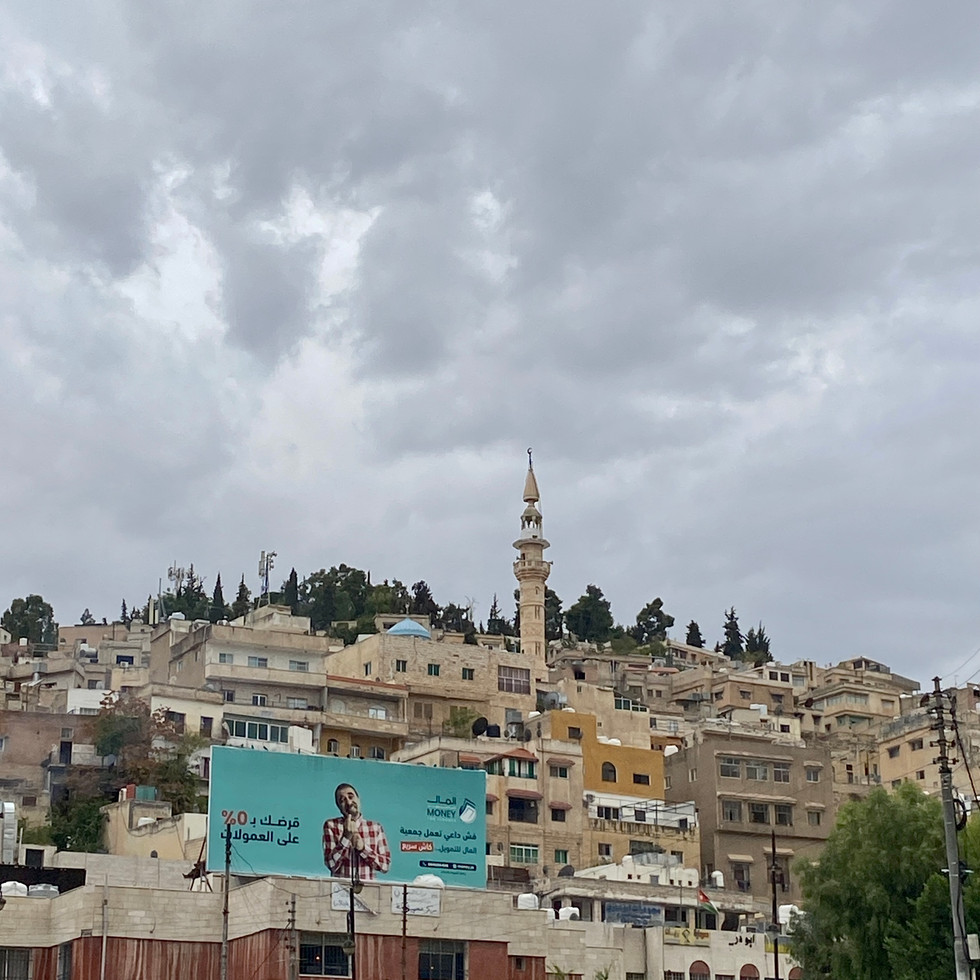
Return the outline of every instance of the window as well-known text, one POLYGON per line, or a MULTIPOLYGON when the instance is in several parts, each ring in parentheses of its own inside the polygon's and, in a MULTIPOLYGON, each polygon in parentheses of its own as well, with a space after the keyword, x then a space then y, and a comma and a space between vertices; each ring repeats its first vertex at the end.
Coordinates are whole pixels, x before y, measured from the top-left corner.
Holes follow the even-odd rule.
POLYGON ((650 775, 643 773, 632 773, 632 780, 634 784, 643 785, 650 785, 650 775))
POLYGON ((756 780, 768 780, 768 764, 764 762, 752 760, 746 760, 746 778, 756 780))
POLYGON ((465 980, 465 943, 460 941, 431 939, 421 941, 419 947, 419 955, 418 974, 419 980, 465 980))
POLYGON ((379 705, 371 705, 368 710, 368 716, 373 719, 380 720, 386 720, 388 716, 386 707, 379 705))
POLYGON ((711 975, 710 970, 703 961, 697 961, 689 967, 689 980, 711 980, 711 975))
MULTIPOLYGON (((494 801, 487 799, 486 802, 486 816, 492 816, 494 812, 494 801)), ((489 842, 487 845, 489 854, 489 842)))
POLYGON ((200 721, 200 736, 211 738, 213 727, 213 717, 201 716, 200 721))
POLYGON ((230 653, 223 652, 219 652, 218 659, 218 664, 234 664, 234 655, 230 653))
POLYGON ((284 743, 288 743, 288 725, 282 725, 226 718, 225 722, 230 736, 238 738, 284 743))
POLYGON ((369 749, 369 758, 378 760, 382 760, 386 759, 386 751, 383 747, 374 746, 369 749))
POLYGON ((536 763, 531 760, 508 758, 508 775, 512 777, 536 779, 536 763))
POLYGON ((815 767, 807 767, 805 771, 806 779, 807 782, 816 783, 820 781, 820 776, 821 772, 819 768, 815 767))
POLYGON ((733 861, 731 866, 732 868, 732 876, 738 891, 750 891, 750 865, 747 863, 733 861))
POLYGON ((247 662, 248 667, 253 668, 268 668, 268 657, 249 656, 247 662))
POLYGON ((611 843, 598 843, 598 853, 599 857, 611 859, 613 855, 613 848, 611 843))
POLYGON ((290 671, 305 672, 309 672, 309 662, 301 660, 290 660, 288 668, 290 671))
POLYGON ((251 702, 253 706, 266 706, 267 702, 267 696, 264 694, 253 694, 251 698, 251 702))
POLYGON ((186 716, 184 713, 167 710, 165 716, 166 722, 173 726, 174 732, 179 735, 184 734, 185 730, 186 716))
POLYGON ((917 770, 916 773, 916 780, 925 780, 925 770, 917 770))
POLYGON ((918 751, 923 749, 923 738, 917 738, 910 741, 909 746, 912 751, 918 751))
POLYGON ((395 664, 395 671, 398 672, 403 673, 407 672, 407 660, 401 659, 396 659, 395 664))
POLYGON ((339 740, 332 738, 327 740, 327 750, 328 754, 338 754, 340 750, 340 745, 339 740))
POLYGON ((568 865, 568 849, 556 849, 554 852, 554 863, 562 865, 568 865))
POLYGON ((620 808, 611 806, 601 805, 597 807, 597 816, 599 819, 614 820, 620 820, 620 808))
POLYGON ((775 818, 775 824, 778 826, 785 826, 789 827, 793 825, 793 806, 790 804, 774 804, 775 818))
POLYGON ((696 782, 697 778, 697 768, 696 767, 689 769, 689 782, 696 782))
POLYGON ((359 745, 352 744, 349 752, 348 757, 354 759, 361 758, 361 749, 359 745))
POLYGON ((552 822, 566 822, 566 811, 562 808, 552 807, 550 811, 551 819, 552 822))
POLYGON ((664 980, 686 980, 685 974, 681 971, 665 970, 664 973, 664 980))
POLYGON ((0 980, 29 980, 30 975, 31 953, 30 949, 12 948, 0 948, 0 980))
POLYGON ((572 726, 568 726, 568 736, 570 739, 577 740, 582 739, 583 735, 582 731, 580 727, 572 726))
POLYGON ((230 689, 223 689, 222 692, 223 698, 226 703, 235 703, 235 691, 230 689))
POLYGON ((26 808, 33 807, 37 806, 37 799, 36 795, 26 795, 21 798, 21 806, 26 808))
POLYGON ((779 783, 790 783, 790 763, 773 763, 773 781, 779 783))
POLYGON ((740 689, 739 694, 740 698, 744 700, 751 700, 752 692, 749 690, 744 689, 740 689))
POLYGON ((440 665, 436 663, 428 663, 427 670, 428 676, 437 677, 440 673, 440 665))
POLYGON ((364 676, 370 676, 372 673, 372 662, 368 661, 363 666, 363 670, 364 676))
POLYGON ((299 972, 303 975, 315 976, 350 977, 350 965, 349 958, 343 951, 342 945, 346 937, 342 934, 318 933, 301 932, 300 939, 299 972))
POLYGON ((308 701, 306 698, 296 697, 287 697, 287 707, 291 709, 304 710, 308 708, 308 701))
POLYGON ((807 812, 807 822, 809 826, 816 827, 821 825, 822 819, 821 811, 811 810, 807 812))
POLYGON ((419 719, 431 720, 433 716, 433 706, 431 702, 421 702, 415 701, 413 707, 413 714, 414 718, 419 719))
POLYGON ((742 807, 740 801, 732 800, 722 800, 722 819, 726 822, 742 822, 742 807))
POLYGON ((603 762, 601 768, 601 780, 605 782, 611 782, 615 783, 617 780, 617 774, 615 766, 609 762, 603 762))
POLYGON ((664 775, 664 786, 665 790, 669 790, 671 787, 671 775, 664 775))
POLYGON ((473 668, 463 667, 461 670, 462 680, 467 681, 473 681, 475 677, 475 671, 473 668))
POLYGON ((72 946, 71 942, 62 943, 58 948, 58 954, 56 980, 71 980, 72 964, 72 946))
POLYGON ((530 670, 526 668, 520 668, 501 665, 498 668, 498 691, 519 694, 530 694, 530 670))
POLYGON ((893 746, 888 748, 888 757, 891 759, 898 758, 900 751, 900 746, 893 746))
POLYGON ((741 763, 739 759, 732 757, 721 757, 720 762, 720 776, 731 778, 741 778, 741 763))
POLYGON ((538 861, 538 846, 531 844, 511 844, 509 849, 510 857, 511 864, 536 864, 538 861))
POLYGON ((559 778, 568 779, 568 769, 566 766, 552 765, 549 768, 549 775, 553 778, 559 778))
POLYGON ((486 761, 483 766, 484 769, 487 774, 496 775, 503 775, 503 767, 500 759, 492 759, 486 761))
POLYGON ((765 803, 750 802, 748 805, 749 822, 756 824, 769 824, 769 806, 765 803))
POLYGON ((646 812, 638 807, 634 807, 634 813, 633 818, 634 822, 646 822, 646 812))
POLYGON ((538 823, 538 808, 536 800, 530 800, 513 797, 508 798, 508 820, 512 822, 534 823, 538 823))

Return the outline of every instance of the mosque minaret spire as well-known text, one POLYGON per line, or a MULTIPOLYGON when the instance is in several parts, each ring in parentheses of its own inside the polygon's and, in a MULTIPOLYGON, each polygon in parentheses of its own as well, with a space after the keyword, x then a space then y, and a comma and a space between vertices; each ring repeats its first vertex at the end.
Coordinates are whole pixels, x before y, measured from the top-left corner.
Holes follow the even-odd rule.
POLYGON ((513 545, 520 557, 514 562, 514 572, 519 584, 520 642, 522 653, 533 660, 536 670, 546 670, 547 643, 545 629, 545 602, 546 584, 551 568, 551 562, 544 559, 544 549, 549 548, 549 542, 543 537, 542 516, 538 508, 540 495, 533 467, 532 449, 528 449, 528 466, 523 497, 526 505, 522 514, 520 535, 513 545))

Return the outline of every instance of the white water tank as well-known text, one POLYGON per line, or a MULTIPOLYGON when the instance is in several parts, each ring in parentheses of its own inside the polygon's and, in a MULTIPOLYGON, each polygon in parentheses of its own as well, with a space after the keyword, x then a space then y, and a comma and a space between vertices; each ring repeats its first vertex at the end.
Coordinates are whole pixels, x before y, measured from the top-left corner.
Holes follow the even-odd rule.
POLYGON ((7 881, 0 884, 0 896, 5 898, 10 897, 26 897, 28 894, 28 886, 18 881, 7 881))
POLYGON ((532 893, 522 893, 517 896, 517 908, 520 910, 539 910, 539 905, 538 895, 532 893))
POLYGON ((712 887, 724 889, 724 874, 720 871, 713 871, 709 876, 712 887))
POLYGON ((580 918, 580 913, 578 909, 569 905, 568 907, 563 907, 558 910, 558 919, 562 921, 577 920, 580 918))

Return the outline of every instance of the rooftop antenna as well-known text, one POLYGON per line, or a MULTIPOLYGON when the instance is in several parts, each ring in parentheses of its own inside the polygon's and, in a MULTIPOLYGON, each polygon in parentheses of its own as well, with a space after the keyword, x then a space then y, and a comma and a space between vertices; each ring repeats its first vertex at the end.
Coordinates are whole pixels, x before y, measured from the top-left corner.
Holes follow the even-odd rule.
POLYGON ((175 594, 180 592, 187 575, 186 569, 177 565, 175 560, 168 570, 168 580, 173 583, 175 594))
POLYGON ((527 453, 529 461, 529 469, 533 469, 532 449, 530 446, 527 450, 527 453))
POLYGON ((269 576, 274 564, 274 560, 277 556, 277 553, 273 551, 268 552, 262 551, 260 557, 258 570, 261 583, 261 591, 258 605, 261 605, 264 599, 265 604, 269 604, 270 600, 269 576))

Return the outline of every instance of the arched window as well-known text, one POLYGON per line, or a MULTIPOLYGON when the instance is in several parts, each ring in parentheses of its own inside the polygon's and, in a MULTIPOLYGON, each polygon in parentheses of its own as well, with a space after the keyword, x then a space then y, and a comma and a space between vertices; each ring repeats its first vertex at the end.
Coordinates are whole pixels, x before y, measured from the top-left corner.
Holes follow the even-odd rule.
POLYGON ((607 782, 617 782, 617 775, 615 766, 609 762, 603 762, 601 768, 601 780, 607 782))
POLYGON ((340 749, 340 745, 338 740, 332 738, 327 740, 327 752, 330 754, 338 754, 340 749))
POLYGON ((760 975, 757 967, 751 964, 747 964, 741 968, 739 975, 740 980, 759 980, 760 975))
POLYGON ((711 980, 711 974, 710 967, 703 961, 698 960, 691 964, 689 971, 689 980, 711 980))
POLYGON ((802 980, 803 975, 801 967, 795 967, 790 970, 788 980, 802 980))

